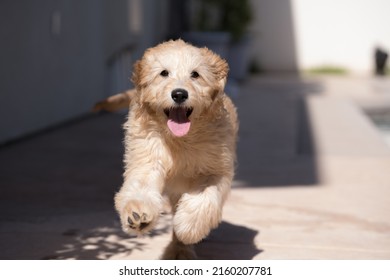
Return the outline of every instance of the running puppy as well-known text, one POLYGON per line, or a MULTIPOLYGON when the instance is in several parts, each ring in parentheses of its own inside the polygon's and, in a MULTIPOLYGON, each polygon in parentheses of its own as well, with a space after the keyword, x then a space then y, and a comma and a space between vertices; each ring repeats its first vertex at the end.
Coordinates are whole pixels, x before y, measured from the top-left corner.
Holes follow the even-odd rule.
POLYGON ((221 222, 223 205, 229 192, 234 173, 236 138, 238 127, 236 110, 230 99, 224 92, 228 69, 227 62, 206 48, 198 48, 179 40, 163 43, 147 50, 141 60, 135 63, 133 79, 136 88, 98 104, 98 109, 111 108, 112 111, 130 104, 128 119, 125 125, 125 168, 123 185, 115 197, 115 207, 119 214, 123 230, 129 233, 143 234, 151 230, 156 223, 163 206, 163 195, 167 195, 173 211, 173 239, 166 249, 162 257, 166 259, 191 259, 196 257, 192 245, 202 240, 221 222))

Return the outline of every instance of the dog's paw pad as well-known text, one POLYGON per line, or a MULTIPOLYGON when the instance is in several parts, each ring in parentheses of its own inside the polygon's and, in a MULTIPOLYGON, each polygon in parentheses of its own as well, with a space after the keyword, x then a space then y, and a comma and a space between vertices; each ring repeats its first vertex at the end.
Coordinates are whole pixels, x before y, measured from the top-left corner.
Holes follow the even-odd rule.
POLYGON ((141 215, 138 213, 133 211, 128 217, 127 219, 128 225, 131 229, 142 232, 145 229, 151 224, 152 218, 148 218, 150 217, 145 213, 142 213, 141 215))
POLYGON ((132 215, 135 221, 139 221, 140 219, 140 217, 138 213, 134 212, 133 211, 132 215))
POLYGON ((154 200, 145 195, 137 199, 132 199, 128 197, 128 194, 122 195, 120 192, 115 198, 116 208, 120 217, 120 220, 122 228, 126 233, 133 234, 142 235, 148 232, 153 228, 157 221, 160 215, 161 207, 158 200, 154 200))
POLYGON ((139 227, 140 227, 140 230, 142 230, 149 226, 150 223, 141 223, 139 227))

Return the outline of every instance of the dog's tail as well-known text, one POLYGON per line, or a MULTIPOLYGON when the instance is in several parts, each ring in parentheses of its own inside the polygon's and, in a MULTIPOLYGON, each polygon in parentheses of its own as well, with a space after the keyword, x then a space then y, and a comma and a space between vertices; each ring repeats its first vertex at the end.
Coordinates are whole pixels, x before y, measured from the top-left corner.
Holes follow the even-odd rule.
POLYGON ((111 96, 106 99, 100 101, 95 104, 92 110, 94 112, 105 111, 110 112, 114 112, 123 109, 128 109, 130 104, 133 99, 134 101, 134 96, 136 93, 136 89, 132 89, 121 93, 119 93, 111 96))

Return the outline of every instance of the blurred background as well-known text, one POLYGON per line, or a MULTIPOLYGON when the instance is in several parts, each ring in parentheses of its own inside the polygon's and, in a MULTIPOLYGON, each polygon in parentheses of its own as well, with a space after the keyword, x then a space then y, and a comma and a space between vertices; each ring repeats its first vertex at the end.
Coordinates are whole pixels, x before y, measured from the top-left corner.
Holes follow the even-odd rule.
POLYGON ((99 0, 67 1, 57 0, 51 1, 3 0, 0 4, 1 65, 0 100, 0 144, 60 122, 77 117, 88 112, 95 101, 130 87, 131 66, 142 54, 145 49, 165 40, 180 37, 199 45, 207 45, 229 60, 231 80, 235 79, 244 80, 249 70, 255 73, 301 73, 306 71, 341 72, 363 75, 372 75, 375 70, 374 54, 376 49, 389 53, 390 39, 388 28, 390 21, 387 12, 390 8, 389 0, 362 0, 357 2, 352 0, 333 1, 319 0, 314 1, 294 0, 272 1, 265 0, 251 1, 185 0, 123 0, 111 1, 99 0), (11 114, 13 122, 8 121, 11 114))

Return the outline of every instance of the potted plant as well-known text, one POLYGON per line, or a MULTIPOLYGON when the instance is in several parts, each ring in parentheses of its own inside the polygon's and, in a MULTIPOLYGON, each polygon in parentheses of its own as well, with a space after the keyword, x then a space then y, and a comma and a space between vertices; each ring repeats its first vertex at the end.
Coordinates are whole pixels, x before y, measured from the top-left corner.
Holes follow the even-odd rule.
POLYGON ((203 47, 205 46, 217 53, 223 58, 227 59, 232 35, 227 30, 223 30, 222 25, 222 13, 221 4, 225 0, 190 0, 188 8, 193 13, 188 13, 193 16, 189 20, 190 31, 183 33, 183 39, 199 47, 203 47))
POLYGON ((230 66, 230 77, 236 80, 244 80, 248 72, 250 61, 250 47, 251 39, 247 31, 247 29, 252 19, 252 13, 249 0, 243 0, 239 1, 231 0, 221 0, 224 4, 224 15, 222 19, 222 23, 223 29, 227 30, 231 34, 232 38, 227 59, 230 66))
POLYGON ((206 46, 228 60, 230 67, 230 72, 229 77, 235 79, 240 80, 244 79, 248 71, 249 65, 249 51, 250 37, 247 32, 247 28, 252 19, 252 14, 249 0, 193 0, 189 2, 191 11, 195 11, 195 16, 190 24, 191 28, 191 32, 185 32, 182 38, 200 47, 206 46))

